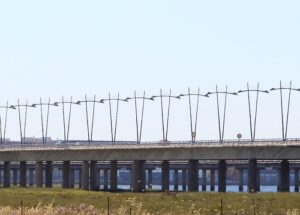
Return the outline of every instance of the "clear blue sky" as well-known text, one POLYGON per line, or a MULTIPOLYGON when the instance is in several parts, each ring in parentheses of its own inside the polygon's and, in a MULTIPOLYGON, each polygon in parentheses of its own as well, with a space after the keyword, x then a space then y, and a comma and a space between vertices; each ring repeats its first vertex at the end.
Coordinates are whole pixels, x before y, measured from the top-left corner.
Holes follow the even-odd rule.
MULTIPOLYGON (((115 94, 119 91, 123 96, 133 95, 134 89, 141 93, 145 89, 149 94, 157 94, 160 88, 167 90, 171 87, 175 93, 180 93, 190 87, 195 89, 199 87, 205 91, 213 90, 216 83, 222 88, 227 84, 232 91, 245 87, 248 81, 253 87, 259 81, 264 88, 278 86, 280 80, 287 84, 289 80, 293 80, 294 85, 300 87, 300 2, 296 0, 281 1, 277 0, 253 1, 123 1, 10 1, 0 0, 0 75, 1 105, 5 104, 7 99, 13 105, 19 97, 23 103, 27 99, 36 103, 40 97, 58 99, 63 95, 68 96, 72 95, 77 99, 82 99, 84 95, 106 97, 109 91, 115 94)), ((261 96, 260 117, 258 123, 258 137, 280 137, 279 96, 275 93, 269 96, 261 96)), ((248 129, 246 98, 244 95, 237 98, 230 98, 228 105, 228 117, 225 138, 235 138, 237 132, 242 132, 247 137, 248 129)), ((201 111, 199 124, 198 139, 218 138, 217 133, 215 97, 207 100, 201 100, 201 111)), ((170 139, 189 139, 187 103, 175 101, 171 118, 170 139)), ((144 139, 153 140, 161 139, 159 111, 159 102, 146 106, 144 139)), ((123 104, 120 115, 119 139, 135 139, 133 104, 123 104)), ((95 135, 97 139, 105 139, 109 137, 107 106, 98 106, 97 118, 95 135)), ((299 112, 300 102, 300 95, 295 93, 292 101, 290 136, 300 136, 300 116, 299 112)), ((78 117, 73 121, 71 138, 85 137, 84 111, 83 107, 73 111, 78 117)), ((61 116, 59 110, 53 110, 49 134, 53 137, 62 137, 61 116)), ((38 111, 29 111, 28 136, 40 136, 38 111)), ((8 136, 18 139, 17 113, 12 111, 8 129, 8 136)))

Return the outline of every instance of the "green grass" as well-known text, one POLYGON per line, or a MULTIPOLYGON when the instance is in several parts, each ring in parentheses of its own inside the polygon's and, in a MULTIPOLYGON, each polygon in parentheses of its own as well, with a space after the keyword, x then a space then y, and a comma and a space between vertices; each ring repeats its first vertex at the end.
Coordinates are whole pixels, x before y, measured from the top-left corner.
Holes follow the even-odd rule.
POLYGON ((87 205, 92 205, 100 209, 107 209, 107 202, 108 196, 110 201, 110 208, 112 212, 117 211, 120 207, 127 208, 131 208, 133 212, 139 210, 146 211, 152 214, 164 214, 168 213, 173 214, 216 214, 220 213, 221 203, 221 198, 223 202, 223 210, 224 214, 285 214, 289 210, 300 210, 300 194, 296 193, 260 193, 256 194, 238 193, 156 193, 152 192, 144 193, 117 193, 95 192, 85 191, 74 189, 66 189, 54 188, 50 189, 42 188, 19 188, 13 187, 11 188, 0 188, 0 206, 10 206, 14 208, 19 208, 22 200, 24 207, 32 207, 37 206, 39 202, 46 205, 53 203, 54 206, 77 206, 83 203, 87 205))

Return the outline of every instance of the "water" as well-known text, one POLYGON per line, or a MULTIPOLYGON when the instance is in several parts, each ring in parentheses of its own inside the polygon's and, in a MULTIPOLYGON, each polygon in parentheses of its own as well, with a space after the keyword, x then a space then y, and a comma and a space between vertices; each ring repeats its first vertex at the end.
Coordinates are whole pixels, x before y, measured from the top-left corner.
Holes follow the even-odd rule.
MULTIPOLYGON (((260 192, 277 192, 277 186, 260 186, 260 192)), ((226 191, 229 192, 239 192, 238 188, 240 187, 236 185, 229 185, 227 186, 226 187, 226 191)), ((128 185, 118 185, 118 187, 119 189, 130 190, 130 186, 128 185)), ((153 191, 160 191, 161 189, 161 185, 153 185, 152 188, 153 191)), ((243 192, 247 192, 248 190, 247 186, 243 186, 243 192)), ((290 186, 290 191, 293 192, 294 192, 295 187, 294 186, 290 186)), ((206 192, 210 192, 210 186, 206 186, 206 192)), ((178 191, 183 191, 181 185, 178 186, 178 191)), ((174 186, 172 185, 170 185, 170 191, 172 191, 174 190, 174 186)), ((215 186, 215 191, 213 192, 217 192, 218 190, 218 186, 215 186)), ((201 192, 202 188, 201 184, 199 187, 199 191, 201 192)), ((147 187, 146 188, 147 190, 147 187)))

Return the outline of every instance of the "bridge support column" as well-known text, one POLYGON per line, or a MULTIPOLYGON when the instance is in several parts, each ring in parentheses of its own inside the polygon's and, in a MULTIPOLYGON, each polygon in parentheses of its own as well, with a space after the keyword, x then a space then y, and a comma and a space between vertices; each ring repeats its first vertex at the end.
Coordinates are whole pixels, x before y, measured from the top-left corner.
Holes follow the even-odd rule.
POLYGON ((90 161, 90 190, 94 191, 98 191, 97 176, 97 161, 90 161))
POLYGON ((62 188, 70 188, 70 161, 63 161, 63 173, 62 188))
POLYGON ((199 185, 198 174, 198 170, 197 163, 198 165, 198 160, 189 160, 188 163, 188 190, 192 192, 199 191, 199 185))
POLYGON ((215 191, 215 171, 216 170, 212 169, 210 171, 210 191, 215 191))
POLYGON ((45 172, 45 186, 48 188, 52 188, 52 178, 53 176, 52 161, 46 161, 45 172))
POLYGON ((132 164, 132 188, 133 192, 141 192, 145 190, 145 161, 143 160, 134 160, 132 164))
POLYGON ((43 162, 41 161, 36 161, 35 169, 36 177, 36 187, 43 187, 43 162))
POLYGON ((4 174, 4 179, 3 186, 6 187, 10 187, 10 162, 8 161, 4 161, 4 172, 3 176, 4 174))
POLYGON ((112 192, 116 192, 117 191, 117 187, 118 183, 117 180, 118 166, 117 161, 111 161, 110 164, 110 189, 112 192))
POLYGON ((207 171, 208 170, 204 169, 202 171, 202 191, 206 191, 207 180, 206 177, 207 173, 206 175, 207 171))
POLYGON ((82 162, 81 177, 81 189, 85 190, 89 190, 89 163, 88 161, 84 161, 82 162))
POLYGON ((226 171, 227 167, 226 162, 225 160, 220 160, 218 164, 218 192, 226 192, 226 171))
POLYGON ((80 169, 78 169, 78 184, 79 188, 82 188, 82 170, 80 169))
POLYGON ((70 170, 70 188, 74 188, 75 186, 75 170, 76 169, 72 168, 70 170))
POLYGON ((153 184, 152 179, 152 169, 148 169, 148 190, 152 190, 152 182, 153 184))
POLYGON ((257 192, 257 160, 255 159, 250 159, 248 162, 248 192, 257 192))
POLYGON ((33 169, 29 169, 29 186, 32 187, 33 185, 33 172, 34 170, 33 169))
POLYGON ((260 192, 260 186, 261 182, 260 175, 261 170, 258 168, 257 169, 257 192, 260 192))
POLYGON ((108 190, 108 169, 104 169, 103 172, 104 170, 104 190, 108 190))
POLYGON ((186 191, 186 169, 182 169, 182 190, 185 191, 186 191))
POLYGON ((13 184, 15 187, 18 183, 18 170, 17 169, 13 169, 12 173, 13 171, 13 184))
POLYGON ((280 192, 289 192, 290 188, 289 171, 289 162, 286 160, 282 160, 280 167, 280 192))
POLYGON ((162 191, 169 191, 169 161, 165 160, 166 161, 162 161, 161 168, 162 173, 161 174, 162 191))
POLYGON ((178 180, 179 182, 178 177, 178 169, 174 169, 174 191, 178 191, 178 180))
POLYGON ((295 182, 295 192, 299 192, 299 169, 295 169, 295 180, 294 178, 295 182))
POLYGON ((240 169, 239 170, 239 192, 243 192, 244 181, 243 178, 244 180, 243 176, 243 172, 244 172, 242 168, 240 169))
POLYGON ((27 172, 26 161, 20 161, 20 187, 26 187, 27 183, 27 172))

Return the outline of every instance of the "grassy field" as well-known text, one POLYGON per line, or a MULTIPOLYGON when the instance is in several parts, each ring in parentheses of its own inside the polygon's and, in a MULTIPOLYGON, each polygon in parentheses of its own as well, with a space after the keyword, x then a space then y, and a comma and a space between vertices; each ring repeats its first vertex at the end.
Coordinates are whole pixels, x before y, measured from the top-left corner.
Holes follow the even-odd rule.
MULTIPOLYGON (((23 210, 39 206, 39 211, 42 207, 51 208, 58 208, 63 207, 75 210, 85 209, 87 211, 80 213, 83 214, 107 214, 108 200, 109 198, 109 206, 110 214, 140 214, 221 214, 221 210, 226 214, 300 214, 300 194, 296 193, 260 193, 256 194, 238 193, 140 193, 117 193, 93 192, 70 189, 71 190, 56 188, 51 189, 41 188, 7 188, 9 189, 0 188, 0 206, 3 210, 0 213, 4 215, 4 210, 20 209, 21 201, 23 210), (86 209, 91 205, 93 207, 86 209)), ((65 212, 52 213, 55 214, 72 214, 65 212)))

